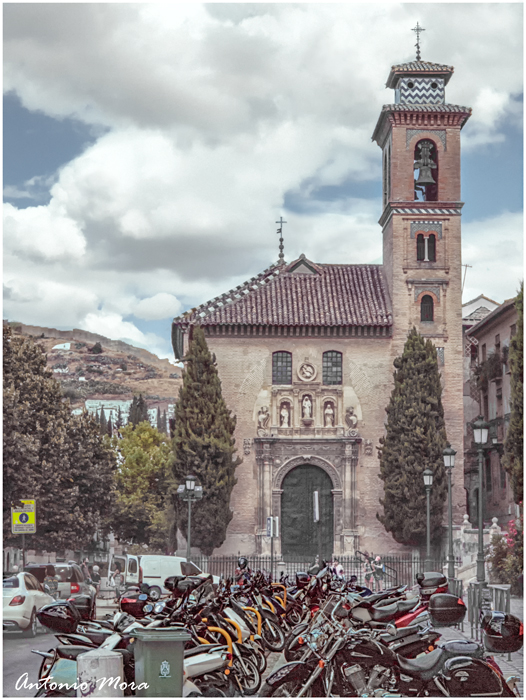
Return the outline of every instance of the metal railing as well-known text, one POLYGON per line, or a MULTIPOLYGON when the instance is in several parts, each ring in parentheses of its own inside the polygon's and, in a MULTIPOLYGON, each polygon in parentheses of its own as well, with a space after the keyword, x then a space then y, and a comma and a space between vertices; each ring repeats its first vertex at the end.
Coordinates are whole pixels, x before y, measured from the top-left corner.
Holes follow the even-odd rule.
MULTIPOLYGON (((383 567, 381 583, 383 587, 397 586, 403 584, 414 585, 417 572, 430 571, 442 572, 445 562, 442 558, 432 560, 425 565, 425 559, 415 555, 399 556, 386 554, 380 555, 383 567)), ((267 555, 248 555, 247 559, 249 568, 254 571, 259 570, 264 570, 272 573, 274 580, 279 580, 282 573, 292 578, 297 571, 306 571, 314 565, 313 559, 299 558, 295 560, 283 561, 278 557, 271 557, 267 555)), ((212 557, 200 556, 194 556, 191 560, 204 571, 219 576, 232 577, 238 565, 238 555, 217 555, 212 557)), ((356 575, 360 585, 370 585, 374 584, 374 578, 369 582, 365 580, 366 572, 366 558, 355 554, 354 556, 339 556, 338 559, 343 568, 345 577, 349 579, 352 575, 356 575)))

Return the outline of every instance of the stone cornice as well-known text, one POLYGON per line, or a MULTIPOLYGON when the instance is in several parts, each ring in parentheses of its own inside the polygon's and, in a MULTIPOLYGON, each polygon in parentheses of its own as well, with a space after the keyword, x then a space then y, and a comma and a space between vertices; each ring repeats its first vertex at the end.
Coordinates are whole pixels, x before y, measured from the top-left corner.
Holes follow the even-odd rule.
POLYGON ((433 202, 409 201, 407 202, 389 202, 386 206, 378 222, 383 228, 389 221, 393 214, 400 214, 412 217, 415 216, 420 217, 437 216, 442 218, 445 216, 460 216, 462 207, 464 206, 464 202, 433 202))

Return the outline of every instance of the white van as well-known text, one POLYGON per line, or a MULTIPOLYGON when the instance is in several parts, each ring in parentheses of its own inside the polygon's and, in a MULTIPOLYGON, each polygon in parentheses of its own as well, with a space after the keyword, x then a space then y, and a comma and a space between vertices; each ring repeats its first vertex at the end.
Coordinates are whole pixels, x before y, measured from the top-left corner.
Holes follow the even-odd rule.
MULTIPOLYGON (((173 556, 151 555, 114 555, 110 564, 110 572, 114 572, 117 565, 124 576, 126 585, 145 583, 150 584, 150 594, 153 599, 169 592, 163 585, 166 578, 170 576, 182 576, 197 575, 203 573, 193 562, 187 562, 185 558, 173 556)), ((215 576, 213 581, 216 583, 220 580, 215 576)))

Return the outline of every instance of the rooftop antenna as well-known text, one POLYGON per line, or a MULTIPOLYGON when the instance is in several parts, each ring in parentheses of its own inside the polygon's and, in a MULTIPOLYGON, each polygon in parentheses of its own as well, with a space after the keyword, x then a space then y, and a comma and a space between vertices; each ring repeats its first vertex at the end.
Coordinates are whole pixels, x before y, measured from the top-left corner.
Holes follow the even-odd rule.
POLYGON ((417 38, 416 49, 417 49, 416 56, 416 60, 419 61, 421 60, 420 51, 420 32, 425 31, 425 29, 420 27, 418 21, 416 27, 412 29, 416 34, 417 38))
POLYGON ((464 272, 463 282, 462 283, 461 294, 463 293, 465 282, 467 272, 467 268, 472 268, 472 266, 467 264, 462 264, 462 267, 466 268, 464 272))
POLYGON ((279 248, 280 252, 279 253, 278 264, 285 262, 284 257, 284 249, 282 232, 282 228, 283 224, 288 222, 283 220, 282 216, 280 216, 280 220, 275 223, 280 225, 276 233, 280 235, 279 242, 279 248))

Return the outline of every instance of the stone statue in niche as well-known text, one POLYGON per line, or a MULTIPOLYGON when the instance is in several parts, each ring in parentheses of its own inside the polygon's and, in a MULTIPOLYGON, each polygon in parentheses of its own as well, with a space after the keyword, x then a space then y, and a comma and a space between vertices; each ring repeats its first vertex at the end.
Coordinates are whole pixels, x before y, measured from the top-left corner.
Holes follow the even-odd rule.
POLYGON ((312 403, 311 399, 309 395, 305 395, 302 401, 302 416, 304 419, 308 419, 312 418, 312 403))
POLYGON ((349 430, 355 430, 357 426, 358 420, 357 416, 354 413, 354 407, 351 406, 346 409, 346 413, 345 420, 347 426, 349 430))
POLYGON ((270 418, 269 410, 268 406, 264 406, 259 410, 258 417, 258 431, 257 429, 258 436, 263 437, 268 435, 268 430, 267 430, 270 418))
POLYGON ((290 412, 289 403, 285 402, 281 404, 280 411, 280 427, 285 428, 290 428, 290 412))
POLYGON ((333 403, 329 401, 325 403, 324 412, 324 427, 334 427, 335 421, 335 414, 334 407, 333 403))

